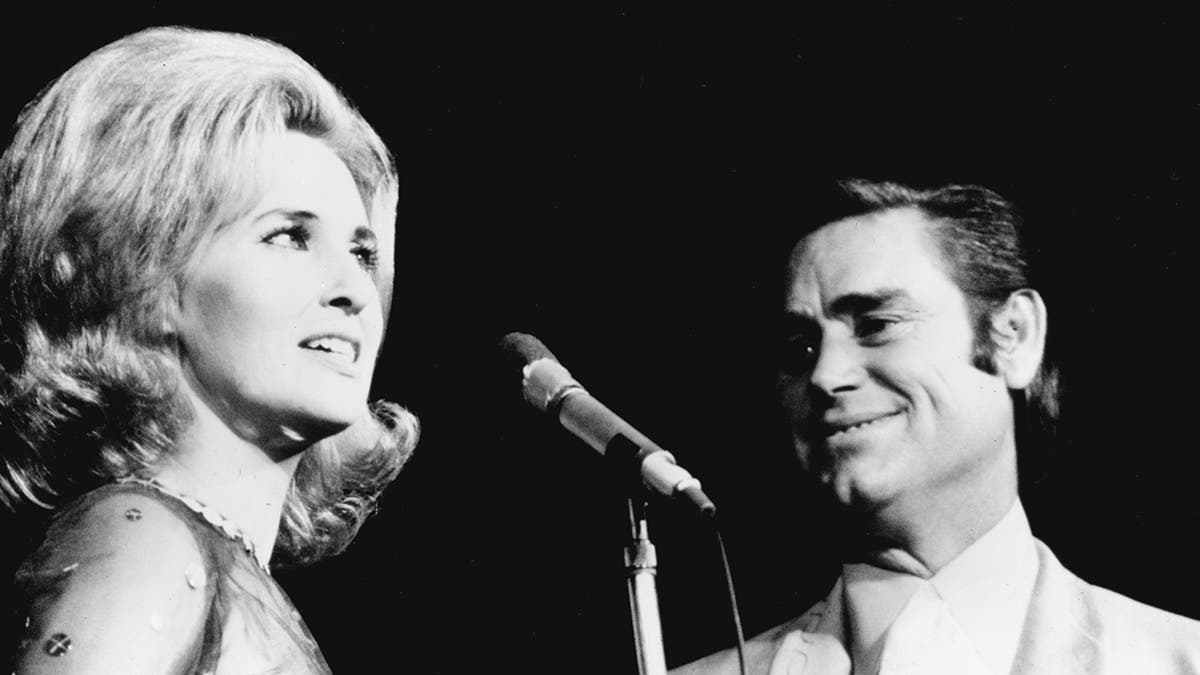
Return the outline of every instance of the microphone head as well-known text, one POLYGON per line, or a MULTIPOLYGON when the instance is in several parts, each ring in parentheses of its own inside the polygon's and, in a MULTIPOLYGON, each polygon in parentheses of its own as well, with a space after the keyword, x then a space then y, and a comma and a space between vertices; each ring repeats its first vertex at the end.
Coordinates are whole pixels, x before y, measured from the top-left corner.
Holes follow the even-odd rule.
POLYGON ((507 354, 520 357, 522 366, 540 359, 546 358, 557 361, 555 357, 539 339, 531 335, 518 332, 513 332, 504 336, 499 342, 499 348, 507 354))
POLYGON ((534 336, 517 332, 503 336, 498 345, 507 360, 519 369, 522 375, 521 381, 523 394, 527 401, 543 412, 552 412, 557 415, 557 408, 565 392, 582 389, 544 344, 534 336))

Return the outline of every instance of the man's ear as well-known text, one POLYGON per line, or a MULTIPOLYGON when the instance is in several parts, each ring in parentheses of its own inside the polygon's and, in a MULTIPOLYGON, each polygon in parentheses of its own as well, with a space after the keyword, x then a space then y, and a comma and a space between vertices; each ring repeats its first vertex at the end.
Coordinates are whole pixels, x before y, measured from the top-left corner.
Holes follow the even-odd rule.
POLYGON ((994 361, 996 372, 1004 378, 1009 389, 1018 390, 1025 389, 1038 373, 1044 355, 1047 326, 1047 311, 1041 296, 1033 289, 1022 289, 1012 293, 1002 307, 992 315, 991 338, 994 348, 994 361))

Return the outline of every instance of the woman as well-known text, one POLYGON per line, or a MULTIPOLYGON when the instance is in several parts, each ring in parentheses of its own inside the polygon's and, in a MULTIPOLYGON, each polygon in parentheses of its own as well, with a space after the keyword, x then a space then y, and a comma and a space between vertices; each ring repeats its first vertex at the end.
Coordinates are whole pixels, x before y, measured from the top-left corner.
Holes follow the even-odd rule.
POLYGON ((68 71, 22 113, 13 143, 0 161, 0 286, 10 293, 0 305, 0 500, 14 509, 30 504, 55 511, 45 539, 16 574, 26 634, 15 659, 17 672, 325 673, 329 669, 302 621, 268 571, 274 563, 305 564, 344 550, 417 441, 416 419, 393 403, 366 404, 391 294, 397 174, 378 135, 310 65, 282 46, 246 36, 165 27, 134 34, 98 50, 68 71))

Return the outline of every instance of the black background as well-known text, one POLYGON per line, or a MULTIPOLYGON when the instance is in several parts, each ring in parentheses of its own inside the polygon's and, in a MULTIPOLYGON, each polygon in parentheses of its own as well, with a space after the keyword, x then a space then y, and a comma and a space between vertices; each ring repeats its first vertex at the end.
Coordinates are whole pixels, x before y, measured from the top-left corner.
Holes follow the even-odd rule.
MULTIPOLYGON (((137 28, 177 23, 257 34, 293 47, 346 92, 392 147, 402 172, 396 299, 375 392, 413 408, 425 425, 421 446, 354 545, 336 560, 277 575, 305 616, 335 672, 636 672, 623 574, 624 506, 605 480, 601 458, 524 406, 515 374, 500 368, 492 345, 513 329, 537 334, 596 395, 676 454, 719 505, 748 635, 795 615, 824 593, 837 571, 822 518, 783 443, 773 391, 770 325, 779 291, 771 281, 808 185, 848 175, 929 183, 977 181, 1022 205, 1042 261, 1053 343, 1066 372, 1067 402, 1050 478, 1023 495, 1035 532, 1081 577, 1152 604, 1200 619, 1200 583, 1194 579, 1193 543, 1200 517, 1194 484, 1195 296, 1193 249, 1196 76, 1183 15, 1137 12, 915 11, 893 4, 853 6, 842 12, 720 10, 399 8, 383 16, 339 7, 268 14, 210 8, 187 12, 146 4, 119 16, 44 10, 7 20, 0 55, 6 77, 0 111, 7 125, 42 86, 90 51, 137 28)), ((659 552, 659 594, 668 663, 677 664, 733 642, 716 550, 704 529, 671 508, 656 507, 650 524, 659 552)))

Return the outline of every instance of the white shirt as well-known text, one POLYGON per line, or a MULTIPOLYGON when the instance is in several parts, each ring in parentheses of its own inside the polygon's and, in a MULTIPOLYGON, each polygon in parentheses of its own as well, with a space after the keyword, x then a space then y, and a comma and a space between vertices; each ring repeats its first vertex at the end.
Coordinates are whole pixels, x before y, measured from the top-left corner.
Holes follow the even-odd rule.
POLYGON ((1039 568, 1036 546, 1023 508, 1017 499, 1006 515, 991 529, 928 580, 911 575, 857 563, 844 565, 843 573, 848 649, 855 665, 855 673, 876 673, 888 629, 921 584, 930 583, 945 602, 967 638, 991 672, 1002 674, 1011 672, 1039 568))

